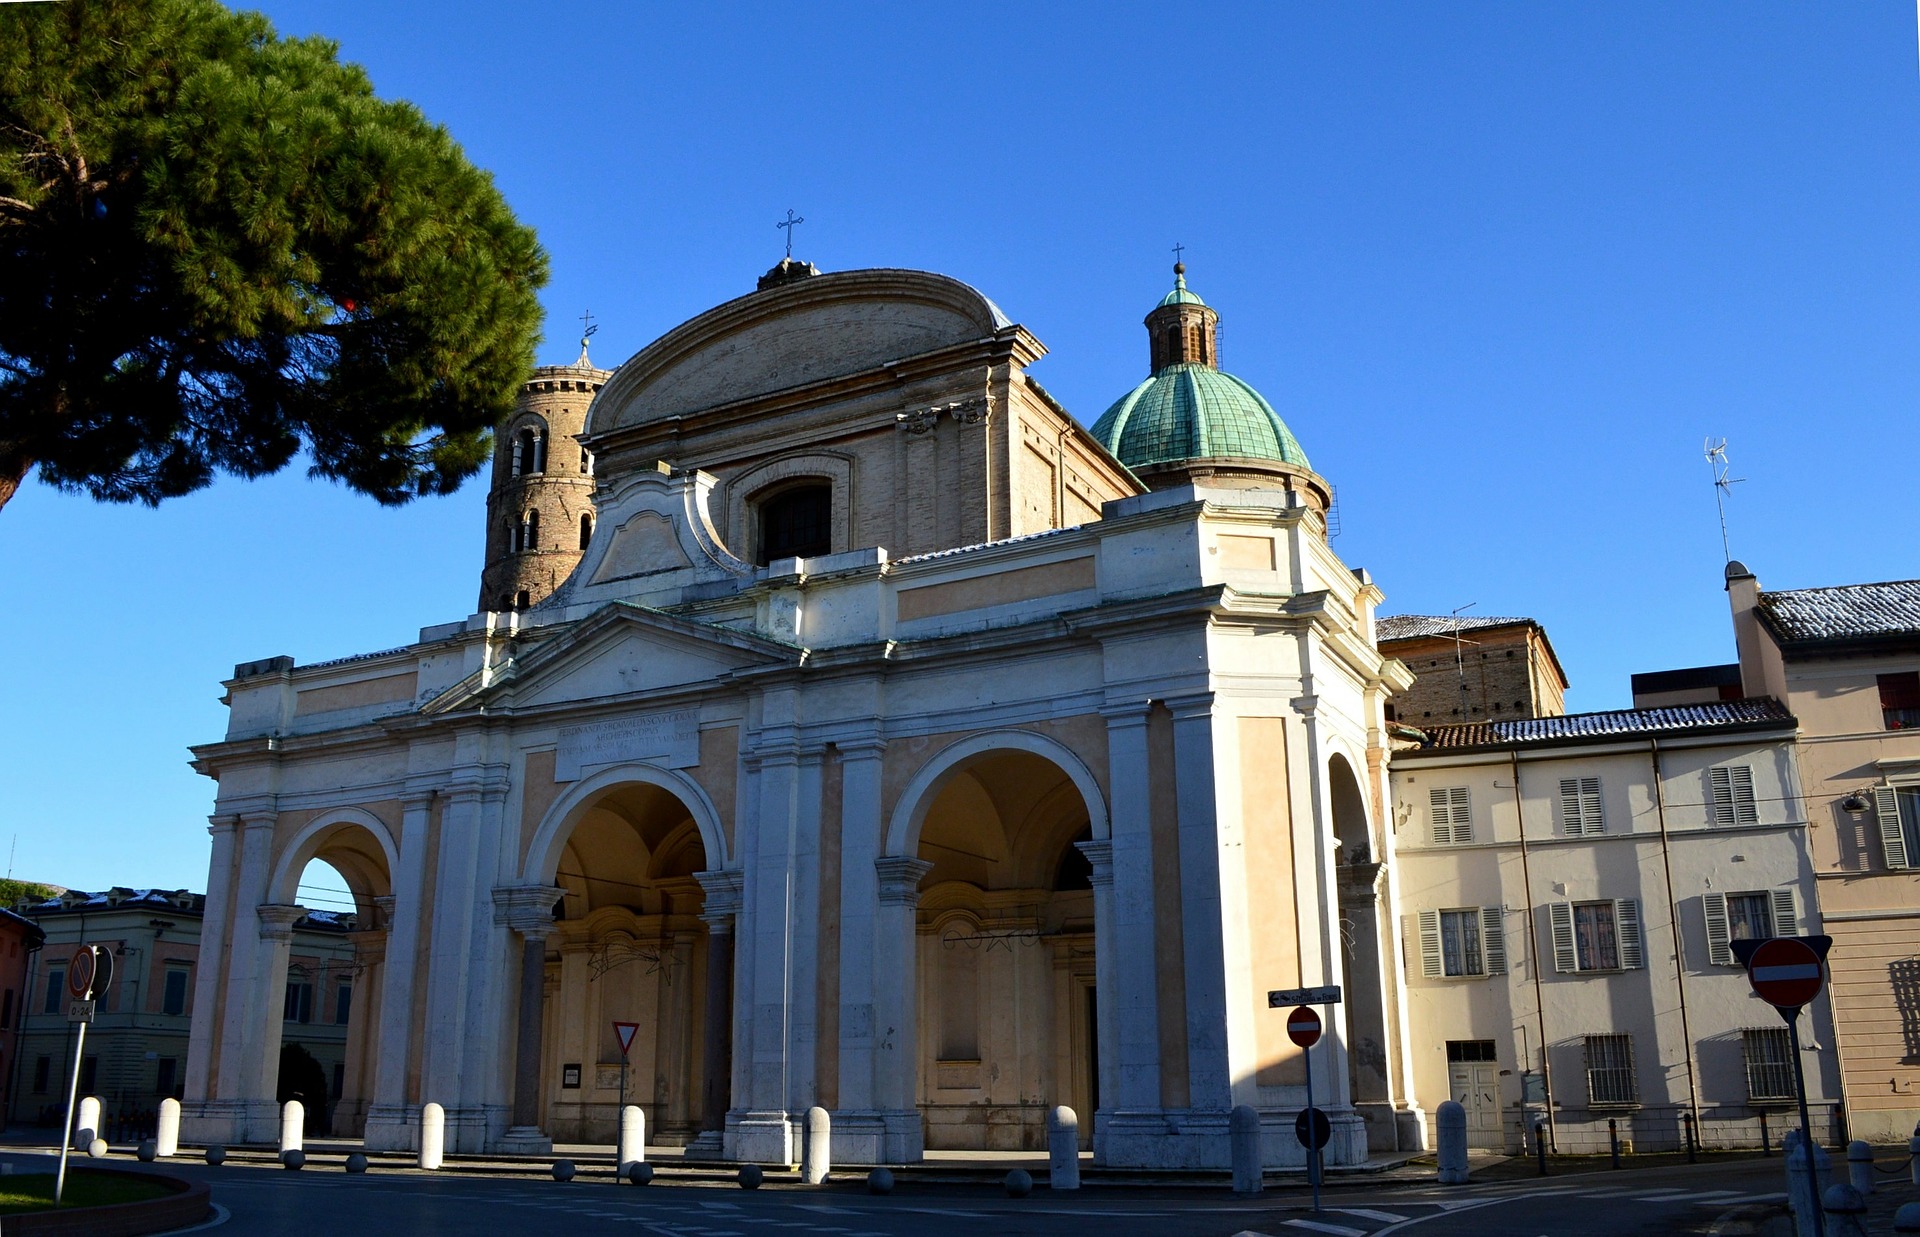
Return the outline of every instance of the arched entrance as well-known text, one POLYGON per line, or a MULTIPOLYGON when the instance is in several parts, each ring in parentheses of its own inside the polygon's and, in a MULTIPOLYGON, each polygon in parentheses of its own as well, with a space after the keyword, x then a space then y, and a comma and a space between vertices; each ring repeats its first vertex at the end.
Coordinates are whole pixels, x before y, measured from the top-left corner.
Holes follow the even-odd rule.
POLYGON ((1045 1147, 1047 1110, 1064 1103, 1079 1113, 1083 1146, 1090 1143, 1100 1098, 1093 889, 1090 862, 1075 844, 1092 838, 1095 812, 1063 765, 1030 749, 991 746, 954 762, 926 790, 914 855, 931 866, 923 880, 917 918, 919 1104, 928 1149, 1038 1150, 1045 1147))
POLYGON ((1391 1150, 1396 1146, 1388 1065, 1390 1049, 1382 975, 1381 942, 1388 937, 1380 920, 1382 868, 1376 849, 1361 783, 1346 756, 1336 752, 1328 758, 1327 783, 1334 834, 1339 846, 1338 890, 1346 997, 1341 1009, 1346 1019, 1348 1080, 1353 1107, 1367 1122, 1369 1146, 1391 1150))
POLYGON ((551 934, 545 938, 539 1092, 540 1127, 557 1142, 610 1142, 616 1137, 621 1098, 644 1109, 650 1143, 688 1144, 712 1118, 704 1109, 702 1083, 712 1046, 705 1035, 711 954, 701 880, 712 859, 695 807, 660 778, 612 781, 586 789, 553 829, 541 882, 556 891, 551 934), (623 1054, 615 1024, 634 1024, 631 1045, 623 1054))
POLYGON ((271 973, 279 978, 267 985, 262 1061, 276 1103, 299 1098, 305 1110, 308 1135, 363 1136, 379 1052, 379 1002, 386 965, 385 942, 392 905, 393 844, 384 821, 358 809, 324 815, 293 836, 269 886, 269 906, 263 909, 263 940, 273 949, 271 973))

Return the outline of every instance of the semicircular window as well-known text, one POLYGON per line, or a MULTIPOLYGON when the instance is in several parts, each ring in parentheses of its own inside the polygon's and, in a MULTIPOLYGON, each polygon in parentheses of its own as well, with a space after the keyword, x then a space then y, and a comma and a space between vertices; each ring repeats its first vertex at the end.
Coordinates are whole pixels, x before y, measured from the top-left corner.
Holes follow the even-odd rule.
POLYGON ((818 557, 831 553, 831 526, 832 486, 825 481, 783 488, 759 503, 759 564, 763 566, 780 559, 818 557))

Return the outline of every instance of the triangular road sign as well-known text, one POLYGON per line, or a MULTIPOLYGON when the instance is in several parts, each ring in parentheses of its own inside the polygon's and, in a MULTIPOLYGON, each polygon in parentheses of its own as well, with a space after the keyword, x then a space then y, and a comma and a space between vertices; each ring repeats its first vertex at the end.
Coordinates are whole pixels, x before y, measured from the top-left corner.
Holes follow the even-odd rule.
POLYGON ((613 1026, 623 1057, 628 1054, 639 1027, 639 1023, 631 1022, 614 1021, 613 1026))

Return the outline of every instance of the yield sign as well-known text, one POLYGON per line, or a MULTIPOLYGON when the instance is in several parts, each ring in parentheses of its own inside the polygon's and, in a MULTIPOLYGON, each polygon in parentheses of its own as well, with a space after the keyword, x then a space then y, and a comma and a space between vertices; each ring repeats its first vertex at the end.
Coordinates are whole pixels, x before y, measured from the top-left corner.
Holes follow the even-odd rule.
POLYGON ((1821 989, 1823 977, 1822 958, 1813 947, 1798 938, 1776 938, 1765 941, 1753 951, 1748 961, 1748 972, 1753 991, 1769 1003, 1783 1009, 1798 1009, 1812 1000, 1821 989))
POLYGON ((1300 1006, 1290 1013, 1287 1022, 1287 1033, 1294 1043, 1304 1048, 1312 1047, 1321 1036, 1322 1024, 1318 1013, 1310 1007, 1300 1006))
POLYGON ((639 1027, 639 1023, 631 1022, 614 1021, 613 1028, 623 1057, 627 1056, 639 1027))

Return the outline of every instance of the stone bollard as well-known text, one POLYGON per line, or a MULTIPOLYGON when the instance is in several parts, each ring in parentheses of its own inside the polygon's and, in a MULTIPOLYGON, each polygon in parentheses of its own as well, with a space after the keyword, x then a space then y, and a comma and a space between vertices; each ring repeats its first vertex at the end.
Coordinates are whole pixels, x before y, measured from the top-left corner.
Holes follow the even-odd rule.
POLYGON ((363 1174, 368 1171, 369 1163, 367 1156, 362 1153, 356 1152, 348 1155, 344 1163, 344 1172, 351 1174, 363 1174))
POLYGON ((1802 1237, 1821 1237, 1817 1226, 1818 1202, 1828 1185, 1830 1162, 1826 1150, 1816 1144, 1811 1148, 1815 1180, 1810 1180, 1807 1168, 1807 1150, 1798 1130, 1792 1130, 1783 1141, 1787 1179, 1788 1206, 1795 1218, 1796 1232, 1802 1237))
POLYGON ((644 1111, 638 1105, 627 1105, 621 1111, 616 1162, 619 1175, 624 1176, 629 1165, 646 1161, 644 1111))
POLYGON ((1920 1122, 1917 1122, 1913 1135, 1909 1141, 1911 1181, 1915 1185, 1920 1187, 1920 1122))
POLYGON ((625 1176, 629 1183, 636 1186, 645 1186, 651 1183, 654 1178, 654 1170, 652 1165, 644 1161, 639 1161, 630 1164, 626 1167, 625 1176))
POLYGON ((444 1159, 444 1136, 445 1118, 444 1107, 436 1103, 428 1103, 422 1106, 420 1113, 420 1132, 417 1165, 422 1170, 437 1171, 442 1167, 444 1159))
POLYGON ((1013 1198, 1025 1198, 1031 1193, 1033 1182, 1030 1174, 1024 1170, 1016 1168, 1007 1173, 1004 1184, 1006 1194, 1013 1198))
POLYGON ((103 1159, 109 1154, 109 1146, 104 1139, 96 1137, 90 1141, 86 1149, 87 1157, 94 1159, 103 1159))
POLYGON ((137 1159, 144 1163, 150 1163, 155 1161, 157 1157, 157 1149, 155 1143, 151 1140, 143 1140, 137 1145, 135 1154, 137 1159))
POLYGON ((1236 1194, 1251 1195, 1260 1193, 1263 1188, 1263 1170, 1260 1145, 1260 1120, 1257 1111, 1250 1106, 1240 1104, 1231 1110, 1229 1121, 1230 1147, 1233 1189, 1236 1194))
POLYGON ((1867 1207, 1864 1197, 1849 1184, 1835 1184, 1826 1190, 1822 1199, 1825 1221, 1824 1237, 1867 1237, 1864 1221, 1867 1207))
POLYGON ((169 1097, 161 1102, 158 1113, 155 1142, 156 1155, 162 1159, 177 1155, 181 1112, 181 1106, 179 1100, 169 1097))
POLYGON ((567 1159, 558 1159, 551 1165, 551 1174, 554 1180, 562 1183, 571 1182, 576 1176, 576 1167, 572 1161, 567 1159))
POLYGON ((867 1190, 870 1195, 890 1195, 894 1187, 894 1176, 887 1167, 876 1167, 870 1170, 867 1179, 867 1190))
POLYGON ((304 1106, 300 1100, 288 1100, 282 1107, 278 1150, 284 1155, 288 1151, 303 1150, 304 1116, 304 1106))
POLYGON ((1047 1118, 1049 1158, 1049 1188, 1055 1190, 1076 1190, 1080 1188, 1079 1173, 1078 1123, 1076 1113, 1069 1107, 1062 1105, 1052 1109, 1047 1118))
POLYGON ((802 1151, 802 1178, 807 1185, 821 1185, 831 1170, 831 1138, 830 1115, 823 1107, 815 1106, 807 1110, 805 1120, 805 1136, 802 1151))
POLYGON ((1463 1105, 1452 1099, 1439 1104, 1436 1114, 1438 1181, 1442 1184, 1465 1184, 1468 1180, 1467 1153, 1467 1118, 1463 1105))
POLYGON ((1847 1157, 1850 1185, 1864 1197, 1873 1194, 1874 1156, 1872 1146, 1863 1140, 1853 1140, 1847 1147, 1847 1157))
POLYGON ((305 1155, 303 1149, 296 1147, 285 1150, 280 1153, 280 1159, 284 1169, 298 1172, 305 1164, 305 1155))
POLYGON ((225 1147, 220 1145, 210 1145, 205 1148, 204 1153, 206 1163, 210 1166, 217 1167, 223 1164, 227 1155, 225 1147))
POLYGON ((1920 1233, 1920 1202, 1903 1204, 1896 1212, 1894 1218, 1894 1233, 1920 1233))
POLYGON ((73 1134, 73 1149, 85 1151, 99 1135, 101 1124, 101 1102, 97 1097, 87 1096, 80 1099, 73 1134))
POLYGON ((748 1190, 757 1190, 764 1181, 764 1172, 758 1164, 746 1164, 739 1169, 737 1175, 737 1182, 740 1188, 748 1190))

